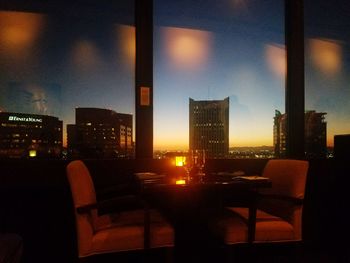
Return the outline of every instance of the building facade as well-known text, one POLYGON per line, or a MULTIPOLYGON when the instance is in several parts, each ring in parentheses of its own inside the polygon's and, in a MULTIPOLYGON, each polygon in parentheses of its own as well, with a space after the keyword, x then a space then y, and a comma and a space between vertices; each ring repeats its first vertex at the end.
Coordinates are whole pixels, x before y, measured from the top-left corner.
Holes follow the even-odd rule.
POLYGON ((190 151, 195 153, 196 151, 205 152, 206 157, 211 158, 224 158, 228 156, 229 150, 229 99, 228 97, 223 100, 214 100, 196 101, 190 98, 189 101, 189 144, 190 151))
POLYGON ((285 157, 286 153, 286 115, 277 110, 275 110, 274 124, 273 129, 273 140, 274 150, 275 156, 280 158, 285 157))
POLYGON ((305 114, 305 152, 307 158, 323 158, 327 157, 327 124, 325 118, 326 113, 311 111, 307 111, 305 114))
POLYGON ((47 158, 60 158, 62 151, 62 130, 63 122, 56 117, 50 116, 18 113, 6 112, 0 112, 0 157, 19 158, 38 158, 42 157, 47 158))
POLYGON ((133 143, 132 139, 133 129, 132 115, 119 113, 108 109, 92 108, 76 108, 75 114, 76 124, 71 124, 67 125, 67 138, 68 152, 71 156, 87 158, 127 158, 133 156, 133 143))
MULTIPOLYGON (((327 124, 325 118, 326 113, 319 113, 315 111, 306 111, 304 121, 305 119, 305 154, 307 158, 325 158, 327 155, 327 124)), ((281 113, 276 110, 275 112, 273 132, 274 130, 274 142, 275 156, 280 158, 281 157, 285 157, 286 153, 286 115, 281 113)))
POLYGON ((350 134, 340 134, 334 136, 334 157, 338 159, 345 159, 349 160, 350 158, 350 134))

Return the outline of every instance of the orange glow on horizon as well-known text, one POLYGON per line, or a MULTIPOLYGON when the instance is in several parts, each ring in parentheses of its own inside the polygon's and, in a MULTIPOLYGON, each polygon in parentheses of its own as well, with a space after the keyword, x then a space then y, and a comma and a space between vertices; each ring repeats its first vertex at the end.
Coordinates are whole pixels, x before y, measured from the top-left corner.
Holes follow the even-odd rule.
POLYGON ((310 39, 309 44, 311 60, 315 67, 319 69, 324 75, 332 76, 340 72, 342 65, 343 52, 342 47, 340 42, 338 41, 327 39, 310 39))
MULTIPOLYGON (((246 137, 248 138, 241 138, 240 140, 232 139, 230 143, 229 147, 252 147, 267 146, 271 146, 273 145, 273 141, 272 137, 270 138, 258 138, 260 139, 254 138, 250 138, 246 137)), ((154 150, 159 151, 166 151, 164 150, 173 151, 188 151, 189 147, 189 143, 184 142, 180 142, 177 144, 173 144, 168 141, 164 141, 162 142, 158 142, 160 143, 154 145, 154 150)))
POLYGON ((190 29, 180 28, 164 27, 162 30, 162 36, 163 36, 165 52, 172 66, 177 69, 188 70, 198 70, 206 66, 211 52, 212 37, 212 33, 206 31, 190 29))
POLYGON ((154 132, 154 150, 170 150, 172 151, 188 149, 189 145, 189 133, 188 126, 184 125, 178 125, 177 127, 173 127, 171 123, 168 123, 162 119, 156 121, 159 123, 166 124, 159 127, 155 127, 154 132))
POLYGON ((332 137, 327 137, 327 147, 334 147, 334 136, 333 138, 334 134, 332 137))

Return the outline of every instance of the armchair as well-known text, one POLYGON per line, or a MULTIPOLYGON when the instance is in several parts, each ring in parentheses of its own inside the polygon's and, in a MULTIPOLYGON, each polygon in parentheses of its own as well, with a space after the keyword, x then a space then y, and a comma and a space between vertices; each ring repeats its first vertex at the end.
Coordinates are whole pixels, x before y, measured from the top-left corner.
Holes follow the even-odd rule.
MULTIPOLYGON (((260 193, 256 218, 256 226, 254 242, 259 243, 302 241, 302 219, 303 203, 308 167, 308 161, 290 160, 269 160, 264 169, 263 176, 269 178, 272 182, 272 188, 266 189, 260 193)), ((212 228, 215 234, 221 238, 225 243, 229 245, 248 242, 248 229, 247 225, 248 215, 248 209, 239 207, 227 207, 224 215, 215 220, 214 226, 212 228)))
POLYGON ((164 247, 172 247, 174 236, 172 228, 156 210, 134 209, 143 202, 136 196, 128 195, 118 197, 101 203, 97 203, 94 185, 88 169, 82 161, 78 160, 68 164, 67 169, 67 175, 74 203, 78 245, 78 254, 81 259, 92 255, 99 254, 135 250, 141 250, 145 248, 144 244, 149 244, 149 248, 164 247), (98 210, 107 206, 113 206, 113 210, 118 213, 99 215, 98 210), (149 232, 146 236, 150 239, 145 241, 145 230, 149 232))

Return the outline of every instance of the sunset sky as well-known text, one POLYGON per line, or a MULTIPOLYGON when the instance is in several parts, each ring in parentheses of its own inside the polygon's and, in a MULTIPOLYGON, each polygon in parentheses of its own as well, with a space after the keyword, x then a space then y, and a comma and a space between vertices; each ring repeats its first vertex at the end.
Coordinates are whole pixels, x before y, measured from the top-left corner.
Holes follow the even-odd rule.
POLYGON ((188 147, 189 115, 188 111, 189 97, 198 100, 215 100, 230 97, 229 140, 231 146, 251 146, 272 145, 272 132, 274 109, 284 109, 284 83, 285 69, 283 8, 282 1, 274 7, 274 19, 265 13, 253 6, 242 5, 239 1, 232 3, 225 1, 219 1, 216 6, 211 5, 209 1, 203 1, 201 6, 180 2, 182 6, 168 5, 170 1, 156 1, 155 9, 154 56, 154 84, 155 148, 165 149, 165 145, 174 149, 188 147))
MULTIPOLYGON (((230 146, 251 146, 272 145, 274 109, 284 112, 285 81, 284 13, 282 0, 259 1, 255 0, 183 1, 155 0, 154 7, 154 149, 182 150, 188 148, 189 98, 196 100, 205 100, 230 98, 230 146)), ((38 103, 32 105, 32 113, 54 115, 63 120, 64 125, 74 123, 74 108, 79 107, 95 107, 112 109, 118 112, 134 114, 134 82, 135 32, 133 25, 133 6, 117 15, 117 20, 113 15, 79 16, 56 16, 34 13, 0 11, 0 110, 16 110, 17 105, 12 105, 8 98, 12 87, 17 87, 20 95, 24 92, 33 94, 33 101, 46 103, 44 107, 38 103)), ((343 0, 336 6, 327 1, 305 0, 305 77, 306 109, 326 112, 328 144, 332 146, 334 134, 350 133, 350 55, 347 23, 350 11, 349 3, 343 0), (328 10, 326 16, 322 10, 328 10)))

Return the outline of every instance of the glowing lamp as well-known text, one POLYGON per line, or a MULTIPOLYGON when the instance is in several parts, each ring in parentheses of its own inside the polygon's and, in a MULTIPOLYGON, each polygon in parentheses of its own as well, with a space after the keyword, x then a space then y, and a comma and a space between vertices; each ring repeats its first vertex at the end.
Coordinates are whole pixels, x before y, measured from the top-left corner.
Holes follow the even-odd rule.
POLYGON ((29 157, 33 157, 32 158, 37 156, 37 154, 36 150, 30 150, 29 153, 29 157))
POLYGON ((175 166, 180 167, 184 166, 186 161, 186 157, 184 156, 176 156, 175 159, 175 166))
POLYGON ((178 180, 176 180, 175 183, 177 185, 185 185, 186 184, 186 180, 182 179, 178 180))

